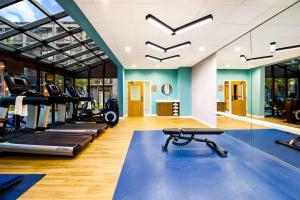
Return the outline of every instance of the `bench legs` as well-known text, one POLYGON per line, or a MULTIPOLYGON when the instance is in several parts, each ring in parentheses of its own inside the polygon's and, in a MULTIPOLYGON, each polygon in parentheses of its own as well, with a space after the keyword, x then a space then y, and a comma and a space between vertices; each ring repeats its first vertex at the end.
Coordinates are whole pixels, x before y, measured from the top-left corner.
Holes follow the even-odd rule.
POLYGON ((172 140, 174 140, 173 143, 178 146, 182 146, 187 144, 191 142, 192 141, 203 142, 205 143, 212 149, 216 152, 222 157, 226 157, 228 152, 225 150, 221 148, 214 142, 210 140, 206 139, 195 138, 193 134, 191 137, 180 136, 176 136, 170 135, 167 139, 164 145, 162 145, 162 150, 167 152, 169 143, 172 140), (177 139, 181 139, 186 140, 186 142, 180 143, 176 143, 175 141, 179 140, 177 139), (179 145, 176 144, 181 144, 179 145))
POLYGON ((278 144, 284 145, 286 146, 294 149, 300 151, 300 146, 295 143, 299 143, 298 142, 300 143, 300 137, 296 137, 298 138, 294 138, 289 141, 290 142, 285 142, 277 140, 275 142, 278 144))
POLYGON ((174 140, 175 139, 171 134, 167 139, 164 145, 162 145, 162 151, 168 151, 168 147, 169 143, 172 139, 174 140))

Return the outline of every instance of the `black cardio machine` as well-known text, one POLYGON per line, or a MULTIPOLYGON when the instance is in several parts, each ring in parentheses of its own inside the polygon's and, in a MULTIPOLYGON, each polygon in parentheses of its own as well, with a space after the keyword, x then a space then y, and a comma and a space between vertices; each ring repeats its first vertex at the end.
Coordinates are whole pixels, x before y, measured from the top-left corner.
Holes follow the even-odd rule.
MULTIPOLYGON (((42 131, 35 131, 37 125, 38 111, 39 105, 46 105, 49 100, 39 93, 29 89, 30 87, 27 80, 24 77, 11 75, 6 75, 4 79, 12 96, 2 97, 0 99, 0 123, 4 124, 0 131, 0 152, 28 153, 33 154, 60 155, 58 156, 75 156, 89 144, 94 139, 92 136, 84 135, 68 135, 60 133, 49 133, 42 131), (28 106, 28 115, 26 118, 26 124, 25 128, 20 129, 19 120, 16 120, 16 130, 12 131, 7 131, 6 126, 5 126, 8 109, 10 105, 15 105, 15 103, 17 96, 25 96, 22 101, 22 104, 28 106)), ((20 116, 16 116, 17 119, 20 116)))
MULTIPOLYGON (((97 110, 92 108, 88 108, 88 103, 84 104, 87 105, 83 107, 83 111, 81 111, 78 115, 78 110, 80 102, 88 102, 93 103, 93 98, 91 97, 84 97, 78 93, 80 92, 76 90, 71 82, 66 82, 66 88, 69 94, 74 98, 73 105, 73 110, 72 119, 75 121, 94 121, 98 123, 106 123, 110 125, 111 127, 116 126, 119 120, 119 108, 117 99, 112 99, 114 98, 108 99, 108 100, 105 104, 103 109, 101 109, 97 110)), ((82 89, 81 90, 81 94, 83 94, 82 89)))
POLYGON ((39 128, 46 129, 45 132, 58 132, 74 134, 74 133, 91 135, 95 137, 99 135, 105 131, 109 126, 105 123, 100 124, 92 123, 66 123, 66 104, 75 101, 72 97, 62 93, 62 92, 57 84, 48 82, 46 85, 49 95, 48 99, 49 101, 49 106, 44 106, 41 110, 41 114, 39 120, 39 128), (57 105, 58 109, 57 116, 57 121, 55 116, 55 112, 52 112, 52 124, 48 125, 48 118, 50 107, 50 105, 54 111, 56 106, 53 105, 57 105))

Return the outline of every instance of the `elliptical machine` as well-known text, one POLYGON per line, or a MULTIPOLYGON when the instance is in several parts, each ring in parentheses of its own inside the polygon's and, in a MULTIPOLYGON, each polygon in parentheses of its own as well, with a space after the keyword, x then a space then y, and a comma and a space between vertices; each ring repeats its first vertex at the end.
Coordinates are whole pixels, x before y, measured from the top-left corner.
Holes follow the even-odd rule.
POLYGON ((73 105, 72 121, 94 121, 97 123, 106 123, 110 125, 110 127, 116 126, 119 120, 119 108, 117 99, 111 98, 106 102, 103 109, 96 109, 95 106, 95 102, 93 107, 93 102, 94 102, 92 97, 84 97, 85 92, 82 87, 79 91, 75 89, 71 82, 66 82, 66 87, 68 94, 74 98, 73 105), (78 109, 81 102, 85 102, 81 109, 81 110, 78 114, 78 109))

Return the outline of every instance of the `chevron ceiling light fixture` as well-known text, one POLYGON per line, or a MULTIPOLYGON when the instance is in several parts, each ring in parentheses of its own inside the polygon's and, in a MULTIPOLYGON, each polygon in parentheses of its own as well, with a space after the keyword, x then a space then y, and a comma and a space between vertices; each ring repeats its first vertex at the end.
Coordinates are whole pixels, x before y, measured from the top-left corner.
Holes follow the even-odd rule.
POLYGON ((150 23, 154 25, 167 33, 172 35, 176 35, 177 33, 181 33, 195 28, 211 22, 213 21, 213 15, 210 14, 208 15, 181 26, 176 28, 173 28, 165 23, 154 16, 150 14, 149 13, 146 17, 146 20, 150 23))
POLYGON ((270 52, 273 53, 281 51, 287 51, 296 49, 300 49, 300 45, 296 45, 283 47, 279 48, 276 47, 276 42, 271 42, 270 45, 270 52))
POLYGON ((274 56, 272 55, 265 56, 250 58, 246 58, 246 56, 244 55, 240 55, 240 58, 242 62, 245 62, 253 60, 258 60, 262 59, 271 58, 274 56))
POLYGON ((145 57, 150 60, 155 61, 164 62, 170 60, 177 59, 175 58, 180 58, 180 55, 176 55, 163 58, 158 58, 150 55, 146 55, 145 57))
POLYGON ((144 44, 149 47, 155 50, 162 52, 169 52, 177 50, 184 48, 189 47, 191 46, 191 42, 190 41, 182 43, 166 48, 156 44, 149 41, 148 41, 144 44))

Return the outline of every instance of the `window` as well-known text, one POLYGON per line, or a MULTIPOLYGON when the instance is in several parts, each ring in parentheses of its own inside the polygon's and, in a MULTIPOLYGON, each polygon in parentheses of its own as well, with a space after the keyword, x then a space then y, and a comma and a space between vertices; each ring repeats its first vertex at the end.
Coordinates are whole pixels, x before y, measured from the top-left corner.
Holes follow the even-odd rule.
POLYGON ((0 61, 0 96, 6 96, 8 92, 8 90, 5 84, 4 78, 5 72, 5 67, 6 67, 5 63, 0 61))
MULTIPOLYGON (((64 10, 55 0, 47 1, 37 1, 37 5, 28 0, 23 0, 21 1, 7 1, 10 3, 4 3, 0 10, 0 44, 0 48, 13 53, 17 50, 19 54, 29 57, 31 59, 35 58, 45 63, 54 65, 61 68, 67 66, 66 70, 71 71, 76 71, 78 68, 87 69, 88 65, 93 63, 94 61, 98 61, 93 53, 93 51, 97 54, 96 50, 101 51, 96 44, 64 10), (93 56, 81 63, 80 60, 88 58, 87 54, 93 56), (64 58, 74 59, 72 62, 66 60, 64 58), (57 61, 61 59, 63 59, 63 62, 57 61), (73 63, 75 65, 68 66, 73 63)), ((100 55, 103 59, 108 57, 104 53, 100 55)))
POLYGON ((63 86, 64 82, 64 77, 62 75, 56 74, 55 75, 55 82, 59 87, 63 92, 64 90, 64 86, 63 88, 64 84, 63 86))
POLYGON ((90 94, 94 99, 96 102, 96 106, 99 108, 103 108, 103 106, 108 99, 117 97, 117 79, 107 78, 104 79, 104 93, 103 90, 103 78, 91 78, 90 81, 90 94), (104 103, 103 100, 103 93, 104 95, 104 103))
POLYGON ((26 67, 24 67, 23 72, 24 76, 28 79, 30 86, 31 89, 37 90, 37 70, 32 68, 26 67))
POLYGON ((45 96, 49 96, 49 94, 46 87, 46 82, 48 81, 53 82, 54 76, 53 78, 53 74, 49 73, 50 72, 41 71, 40 76, 40 89, 41 93, 45 96))
POLYGON ((84 90, 85 94, 82 96, 88 96, 87 92, 88 84, 88 79, 75 79, 75 88, 77 89, 82 88, 84 90))

